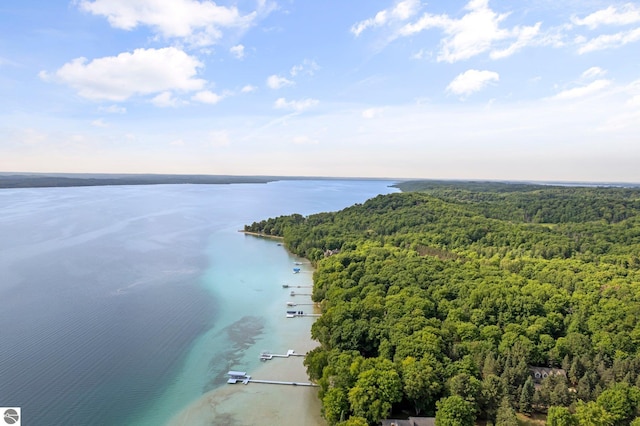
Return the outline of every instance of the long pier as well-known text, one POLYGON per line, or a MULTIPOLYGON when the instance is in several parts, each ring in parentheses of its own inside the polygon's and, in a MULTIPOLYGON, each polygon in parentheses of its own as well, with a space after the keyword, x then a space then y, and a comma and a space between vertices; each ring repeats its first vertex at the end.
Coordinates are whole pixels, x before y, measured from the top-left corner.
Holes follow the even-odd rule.
POLYGON ((281 381, 267 380, 249 379, 248 382, 251 383, 259 383, 268 384, 285 385, 302 386, 313 387, 317 387, 318 385, 313 383, 305 382, 297 382, 281 381))
POLYGON ((285 288, 311 288, 314 286, 308 285, 295 285, 283 284, 282 287, 285 288))
POLYGON ((258 383, 267 384, 286 385, 301 386, 314 387, 319 386, 313 383, 305 382, 283 381, 270 380, 252 379, 250 375, 245 372, 235 371, 228 371, 229 378, 227 383, 231 384, 242 383, 246 385, 249 383, 258 383))

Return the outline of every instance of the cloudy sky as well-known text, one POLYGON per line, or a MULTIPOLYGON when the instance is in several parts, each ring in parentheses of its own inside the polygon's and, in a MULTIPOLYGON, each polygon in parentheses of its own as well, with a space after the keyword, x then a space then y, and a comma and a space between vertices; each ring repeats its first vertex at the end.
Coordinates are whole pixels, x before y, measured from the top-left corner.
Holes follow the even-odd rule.
POLYGON ((422 2, 418 0, 219 0, 20 0, 0 3, 0 171, 43 172, 98 172, 332 176, 640 182, 640 1, 560 0, 487 0, 422 2))

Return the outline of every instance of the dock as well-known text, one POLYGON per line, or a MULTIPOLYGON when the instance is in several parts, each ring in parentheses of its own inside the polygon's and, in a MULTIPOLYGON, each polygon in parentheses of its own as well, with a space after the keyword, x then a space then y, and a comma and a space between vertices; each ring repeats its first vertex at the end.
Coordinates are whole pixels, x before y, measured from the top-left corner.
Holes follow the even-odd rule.
POLYGON ((293 349, 289 349, 286 354, 273 354, 267 351, 263 352, 260 356, 260 361, 265 361, 270 360, 277 357, 278 358, 299 357, 303 357, 306 355, 296 353, 293 349))
POLYGON ((312 294, 308 293, 296 293, 293 291, 291 291, 290 294, 290 296, 297 296, 295 295, 302 296, 312 296, 312 294))
POLYGON ((311 288, 314 286, 308 285, 295 285, 283 284, 282 287, 285 288, 311 288))
POLYGON ((272 384, 281 385, 306 386, 309 387, 317 387, 318 385, 313 383, 305 382, 282 381, 270 380, 252 379, 251 376, 246 374, 246 372, 230 371, 228 372, 229 378, 227 382, 229 384, 235 384, 241 382, 245 385, 252 383, 272 384))
POLYGON ((318 385, 313 383, 305 382, 293 382, 285 381, 263 380, 251 379, 247 382, 254 383, 272 384, 281 385, 306 386, 309 387, 317 387, 318 385))
POLYGON ((298 310, 299 311, 293 310, 289 310, 287 311, 286 312, 286 317, 288 318, 303 317, 319 317, 322 315, 320 314, 305 314, 304 311, 298 310))
POLYGON ((246 373, 247 372, 234 371, 232 370, 227 373, 229 377, 227 381, 228 384, 234 384, 240 382, 241 382, 246 385, 251 380, 251 376, 246 373))

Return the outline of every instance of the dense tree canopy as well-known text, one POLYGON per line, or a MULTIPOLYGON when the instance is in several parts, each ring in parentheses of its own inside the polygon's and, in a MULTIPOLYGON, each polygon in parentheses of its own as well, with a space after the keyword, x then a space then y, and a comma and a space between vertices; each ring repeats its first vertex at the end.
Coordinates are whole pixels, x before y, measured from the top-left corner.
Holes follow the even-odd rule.
POLYGON ((311 379, 320 383, 325 417, 331 425, 354 416, 373 424, 393 412, 434 415, 437 408, 456 404, 471 408, 472 417, 494 422, 499 414, 513 418, 504 401, 525 414, 549 411, 552 424, 568 424, 588 418, 594 424, 629 424, 639 414, 640 354, 640 188, 557 187, 515 184, 414 182, 402 188, 421 191, 379 196, 336 213, 286 216, 252 224, 245 230, 281 236, 290 250, 315 262, 313 299, 321 304, 323 314, 313 325, 312 336, 322 344, 305 358, 311 379), (533 388, 530 366, 561 368, 565 374, 551 375, 533 388))

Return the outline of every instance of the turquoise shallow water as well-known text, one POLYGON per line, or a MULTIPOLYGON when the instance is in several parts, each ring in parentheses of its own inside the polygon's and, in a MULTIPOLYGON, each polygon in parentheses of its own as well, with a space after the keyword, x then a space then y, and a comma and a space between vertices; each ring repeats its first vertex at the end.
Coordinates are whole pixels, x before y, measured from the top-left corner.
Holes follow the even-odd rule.
POLYGON ((273 325, 274 313, 282 311, 282 283, 297 279, 291 272, 293 258, 274 242, 245 236, 237 232, 245 223, 283 214, 336 210, 391 190, 384 181, 290 181, 261 185, 168 185, 156 186, 0 190, 0 297, 3 302, 0 318, 2 344, 0 348, 0 406, 21 406, 25 424, 161 424, 203 393, 224 383, 223 374, 230 368, 252 369, 257 363, 259 349, 281 350, 273 325))

